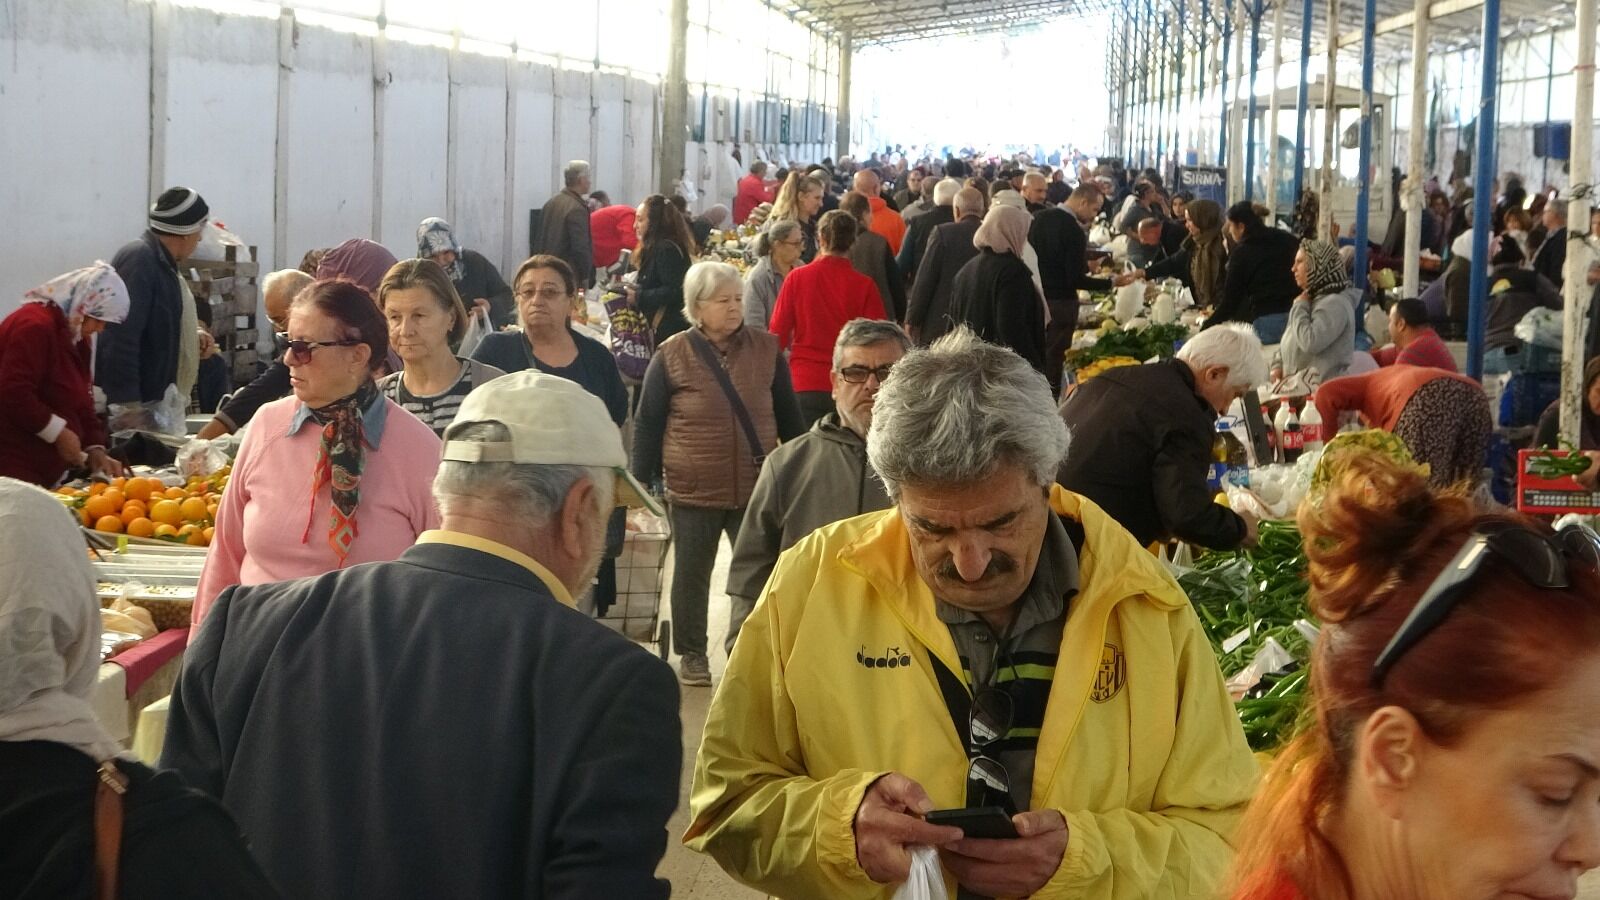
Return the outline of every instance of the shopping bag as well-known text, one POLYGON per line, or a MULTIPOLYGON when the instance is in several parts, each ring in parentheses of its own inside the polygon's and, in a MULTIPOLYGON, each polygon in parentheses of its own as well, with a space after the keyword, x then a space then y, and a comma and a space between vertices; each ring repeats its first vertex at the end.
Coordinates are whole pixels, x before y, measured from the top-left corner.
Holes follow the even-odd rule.
POLYGON ((944 900, 948 897, 937 853, 934 848, 926 846, 912 847, 910 873, 908 879, 900 885, 893 896, 893 900, 944 900))
POLYGON ((493 329, 486 312, 480 308, 475 308, 468 316, 468 323, 457 351, 458 356, 464 358, 470 358, 475 349, 484 337, 491 333, 493 329))
POLYGON ((656 348, 654 334, 651 324, 626 294, 621 292, 608 295, 603 304, 610 321, 610 339, 612 351, 620 373, 623 377, 636 383, 642 382, 656 348))
POLYGON ((1146 283, 1143 279, 1132 282, 1117 289, 1113 316, 1119 323, 1126 324, 1143 313, 1146 283))

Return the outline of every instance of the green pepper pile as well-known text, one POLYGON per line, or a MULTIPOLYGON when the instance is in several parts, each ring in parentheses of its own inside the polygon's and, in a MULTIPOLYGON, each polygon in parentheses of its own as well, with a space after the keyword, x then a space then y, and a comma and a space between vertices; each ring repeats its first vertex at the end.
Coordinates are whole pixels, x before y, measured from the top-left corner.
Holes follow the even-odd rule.
POLYGON ((1266 676, 1235 704, 1251 748, 1269 752, 1291 738, 1305 700, 1306 667, 1310 657, 1310 643, 1294 623, 1302 619, 1314 622, 1307 604, 1306 559, 1299 530, 1292 523, 1262 522, 1257 546, 1249 550, 1207 553, 1178 580, 1195 607, 1225 676, 1231 679, 1249 665, 1272 638, 1295 659, 1286 671, 1266 676), (1224 651, 1224 644, 1244 631, 1249 634, 1239 645, 1224 651))
POLYGON ((1528 473, 1542 479, 1553 480, 1580 475, 1587 471, 1591 464, 1590 459, 1580 453, 1560 454, 1549 451, 1544 451, 1530 456, 1528 463, 1528 473))

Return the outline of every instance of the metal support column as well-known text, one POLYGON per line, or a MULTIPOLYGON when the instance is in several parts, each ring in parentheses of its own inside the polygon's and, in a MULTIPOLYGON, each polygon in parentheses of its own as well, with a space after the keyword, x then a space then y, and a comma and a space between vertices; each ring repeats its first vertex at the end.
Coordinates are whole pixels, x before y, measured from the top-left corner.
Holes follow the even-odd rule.
POLYGON ((662 130, 658 153, 660 162, 658 190, 669 198, 675 193, 677 184, 684 174, 686 162, 686 146, 688 138, 688 89, 686 77, 686 46, 688 26, 688 0, 671 0, 669 14, 669 49, 666 72, 662 84, 662 130))
POLYGON ((1420 296, 1420 258, 1422 223, 1427 208, 1423 188, 1427 175, 1424 160, 1426 134, 1427 88, 1427 62, 1426 57, 1429 23, 1429 0, 1416 0, 1412 36, 1412 63, 1411 110, 1408 139, 1409 146, 1405 193, 1407 199, 1403 272, 1402 273, 1403 296, 1416 297, 1420 296))
POLYGON ((1483 10, 1482 65, 1479 113, 1476 125, 1476 148, 1473 162, 1475 170, 1472 265, 1470 269, 1470 300, 1468 324, 1467 375, 1481 381, 1483 373, 1483 348, 1486 332, 1488 289, 1488 264, 1494 199, 1492 189, 1496 166, 1496 144, 1500 9, 1500 0, 1485 0, 1483 10))
POLYGON ((1229 60, 1233 30, 1233 19, 1227 0, 1223 0, 1223 21, 1219 95, 1220 103, 1217 162, 1217 166, 1226 166, 1227 161, 1229 120, 1228 101, 1228 82, 1229 60))
POLYGON ((1361 110, 1359 145, 1359 183, 1354 237, 1356 241, 1353 280, 1355 287, 1365 289, 1368 280, 1370 197, 1372 186, 1372 125, 1376 11, 1376 0, 1366 0, 1363 20, 1361 110))
MULTIPOLYGON (((840 66, 838 75, 839 83, 838 87, 839 105, 835 159, 837 161, 850 154, 851 142, 851 74, 853 51, 853 35, 851 29, 845 29, 840 36, 840 66)), ((674 4, 683 3, 687 0, 673 0, 674 4)))
MULTIPOLYGON (((1307 166, 1306 145, 1306 119, 1308 111, 1308 67, 1311 50, 1311 29, 1314 11, 1314 0, 1303 0, 1300 43, 1299 82, 1296 107, 1295 161, 1293 175, 1293 202, 1298 204, 1304 188, 1304 177, 1307 166)), ((1331 36, 1336 30, 1336 26, 1328 28, 1331 36)))
POLYGON ((1248 67, 1249 79, 1246 83, 1247 98, 1246 103, 1245 141, 1241 148, 1243 155, 1243 197, 1247 200, 1254 200, 1254 178, 1256 150, 1256 129, 1257 95, 1256 84, 1259 70, 1260 48, 1260 26, 1263 13, 1263 0, 1255 0, 1254 4, 1247 7, 1250 20, 1250 54, 1248 67))
POLYGON ((1328 45, 1325 75, 1323 112, 1324 116, 1323 153, 1320 184, 1319 185, 1320 201, 1319 205, 1320 215, 1316 237, 1325 239, 1330 233, 1333 220, 1332 198, 1334 165, 1338 116, 1336 105, 1336 89, 1335 78, 1337 69, 1338 31, 1338 12, 1339 0, 1328 0, 1328 45))
POLYGON ((1244 186, 1241 182, 1247 151, 1244 141, 1244 118, 1245 106, 1240 103, 1238 97, 1238 86, 1244 86, 1247 97, 1254 99, 1250 85, 1245 84, 1246 73, 1245 50, 1245 28, 1250 17, 1251 0, 1238 0, 1238 6, 1235 12, 1235 45, 1233 49, 1235 59, 1234 78, 1236 87, 1234 92, 1228 137, 1229 141, 1230 203, 1244 197, 1244 186))
MULTIPOLYGON (((1555 58, 1557 31, 1552 28, 1549 38, 1549 46, 1547 61, 1546 98, 1544 122, 1547 130, 1551 121, 1552 107, 1553 82, 1555 75, 1555 58)), ((1549 157, 1547 153, 1542 159, 1541 185, 1549 185, 1549 157)))
POLYGON ((1272 54, 1271 74, 1269 78, 1269 107, 1266 138, 1267 154, 1265 164, 1265 204, 1276 214, 1279 208, 1277 185, 1281 177, 1277 149, 1280 104, 1277 83, 1282 61, 1283 14, 1284 0, 1275 0, 1273 17, 1272 54))
MULTIPOLYGON (((1176 61, 1175 110, 1172 148, 1175 168, 1163 171, 1164 176, 1171 176, 1175 171, 1176 165, 1181 165, 1184 158, 1185 142, 1183 138, 1184 86, 1184 64, 1188 43, 1185 32, 1186 24, 1186 0, 1178 0, 1177 8, 1178 30, 1178 50, 1176 61)), ((1177 189, 1174 183, 1172 189, 1177 189)))
MULTIPOLYGON (((1564 271, 1564 340, 1561 401, 1561 436, 1575 446, 1579 444, 1584 389, 1581 376, 1587 344, 1586 330, 1592 294, 1587 288, 1585 278, 1593 244, 1574 240, 1574 236, 1588 231, 1593 199, 1593 188, 1580 197, 1575 190, 1568 203, 1568 251, 1564 271)), ((1594 180, 1593 157, 1596 45, 1596 0, 1576 0, 1577 56, 1574 72, 1574 105, 1570 159, 1570 181, 1571 185, 1592 184, 1594 180)), ((1590 235, 1590 242, 1600 236, 1590 235)))

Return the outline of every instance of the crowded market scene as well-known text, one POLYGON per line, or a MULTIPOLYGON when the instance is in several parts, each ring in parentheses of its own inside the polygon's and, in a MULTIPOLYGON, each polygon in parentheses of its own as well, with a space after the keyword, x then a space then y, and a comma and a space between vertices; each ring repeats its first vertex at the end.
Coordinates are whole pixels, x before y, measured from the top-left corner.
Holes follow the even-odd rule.
POLYGON ((1085 898, 1089 900, 1600 900, 1600 204, 1594 203, 1596 0, 578 0, 557 6, 496 0, 12 0, 0 4, 0 140, 9 173, 0 200, 15 243, 0 281, 0 898, 1085 898))

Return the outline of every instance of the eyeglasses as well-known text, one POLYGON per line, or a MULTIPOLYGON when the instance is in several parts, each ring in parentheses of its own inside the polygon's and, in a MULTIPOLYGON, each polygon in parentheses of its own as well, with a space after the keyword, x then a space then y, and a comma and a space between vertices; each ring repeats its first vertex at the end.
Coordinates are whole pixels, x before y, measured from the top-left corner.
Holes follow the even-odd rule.
POLYGON ((293 340, 289 339, 287 332, 279 332, 276 337, 286 348, 288 354, 295 362, 303 364, 311 361, 314 351, 324 347, 347 347, 359 345, 364 342, 358 339, 346 339, 322 342, 315 341, 293 340))
POLYGON ((559 288, 542 288, 534 291, 516 291, 515 298, 519 301, 526 301, 532 299, 544 302, 550 302, 567 299, 568 294, 559 288))
POLYGON ((875 376, 880 385, 889 377, 893 364, 888 364, 880 367, 850 366, 838 370, 840 375, 847 383, 856 384, 866 383, 869 377, 875 376))
POLYGON ((977 691, 973 697, 969 719, 969 745, 972 755, 967 775, 969 806, 1000 806, 1009 814, 1015 814, 1016 810, 1011 796, 1009 775, 1004 765, 983 751, 1006 736, 1011 730, 1014 717, 1014 704, 1009 694, 996 688, 991 687, 977 691), (978 802, 972 803, 974 797, 978 797, 978 802))
POLYGON ((1545 535, 1513 523, 1500 523, 1478 528, 1424 593, 1421 599, 1377 658, 1369 681, 1374 690, 1380 689, 1388 672, 1401 657, 1438 626, 1465 597, 1467 587, 1491 555, 1505 562, 1528 584, 1545 589, 1563 589, 1568 587, 1567 560, 1575 560, 1600 569, 1600 536, 1584 525, 1572 524, 1551 535, 1545 535))

